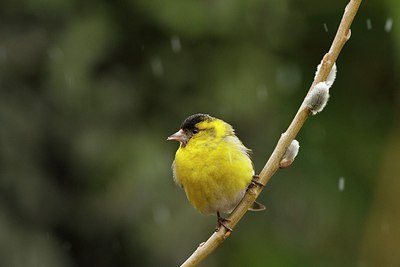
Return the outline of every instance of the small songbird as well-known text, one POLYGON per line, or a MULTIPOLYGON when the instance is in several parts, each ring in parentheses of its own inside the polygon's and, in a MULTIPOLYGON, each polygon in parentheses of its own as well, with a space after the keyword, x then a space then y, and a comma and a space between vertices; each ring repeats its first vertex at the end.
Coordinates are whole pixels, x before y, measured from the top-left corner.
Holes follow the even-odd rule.
MULTIPOLYGON (((231 213, 243 197, 249 185, 253 181, 254 171, 252 162, 249 156, 250 150, 243 145, 236 135, 232 126, 220 119, 215 118, 205 114, 196 114, 190 116, 183 121, 179 131, 168 137, 168 140, 174 140, 180 142, 180 146, 176 152, 175 159, 172 165, 174 181, 183 188, 190 203, 201 213, 207 215, 216 213, 218 218, 218 225, 223 226, 228 230, 232 230, 224 223, 228 221, 221 217, 220 213, 231 213)), ((262 210, 266 208, 262 204, 255 202, 250 210, 262 210)))

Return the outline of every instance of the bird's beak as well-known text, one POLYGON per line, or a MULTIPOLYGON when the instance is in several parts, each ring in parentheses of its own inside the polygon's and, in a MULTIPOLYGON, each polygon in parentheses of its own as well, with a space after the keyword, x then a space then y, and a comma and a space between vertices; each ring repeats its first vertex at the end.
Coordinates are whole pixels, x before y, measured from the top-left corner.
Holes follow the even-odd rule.
POLYGON ((173 134, 166 139, 168 140, 172 140, 180 142, 184 144, 186 144, 188 140, 188 136, 181 128, 179 131, 173 134))

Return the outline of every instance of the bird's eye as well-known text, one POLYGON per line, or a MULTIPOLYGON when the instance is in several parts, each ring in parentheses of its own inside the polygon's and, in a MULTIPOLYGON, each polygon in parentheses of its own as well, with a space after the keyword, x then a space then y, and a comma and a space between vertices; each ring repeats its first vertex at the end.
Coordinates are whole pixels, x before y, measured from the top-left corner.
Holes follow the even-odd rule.
POLYGON ((196 128, 194 128, 192 132, 194 133, 192 134, 195 134, 199 132, 200 131, 196 128))

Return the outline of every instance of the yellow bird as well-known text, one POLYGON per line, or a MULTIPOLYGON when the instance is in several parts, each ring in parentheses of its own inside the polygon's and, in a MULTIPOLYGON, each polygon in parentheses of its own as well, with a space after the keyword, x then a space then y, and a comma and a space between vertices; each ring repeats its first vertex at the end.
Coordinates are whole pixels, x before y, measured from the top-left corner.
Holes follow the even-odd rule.
MULTIPOLYGON (((201 213, 207 215, 216 213, 218 218, 218 226, 224 226, 227 230, 231 230, 225 223, 227 220, 221 217, 220 213, 229 213, 233 210, 243 197, 249 184, 253 181, 254 171, 252 162, 249 156, 250 150, 243 145, 236 135, 232 126, 220 119, 215 118, 205 114, 196 114, 190 116, 183 121, 179 131, 168 137, 168 140, 174 140, 180 142, 180 146, 176 153, 172 168, 175 182, 183 188, 190 203, 201 213)), ((266 208, 261 204, 256 202, 250 210, 262 210, 266 208)))

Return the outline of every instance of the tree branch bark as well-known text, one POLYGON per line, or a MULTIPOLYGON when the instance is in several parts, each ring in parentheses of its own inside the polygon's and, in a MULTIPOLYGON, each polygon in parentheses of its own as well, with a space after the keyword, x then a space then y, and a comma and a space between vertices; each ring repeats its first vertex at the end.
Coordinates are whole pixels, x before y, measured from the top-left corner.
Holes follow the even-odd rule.
MULTIPOLYGON (((350 0, 346 7, 340 24, 331 46, 327 54, 323 57, 321 67, 310 88, 309 93, 316 84, 326 80, 334 63, 335 63, 344 45, 349 39, 351 35, 350 27, 360 5, 362 0, 350 0)), ((274 174, 279 168, 279 164, 283 155, 290 144, 295 138, 305 122, 309 118, 311 113, 304 100, 288 128, 281 136, 272 154, 259 175, 259 182, 266 185, 274 174)), ((200 245, 194 252, 180 267, 196 266, 215 250, 231 233, 222 226, 218 232, 214 232, 208 240, 200 245)), ((232 230, 248 210, 248 209, 260 194, 264 187, 255 185, 249 189, 242 200, 228 218, 229 222, 228 225, 232 230)))

